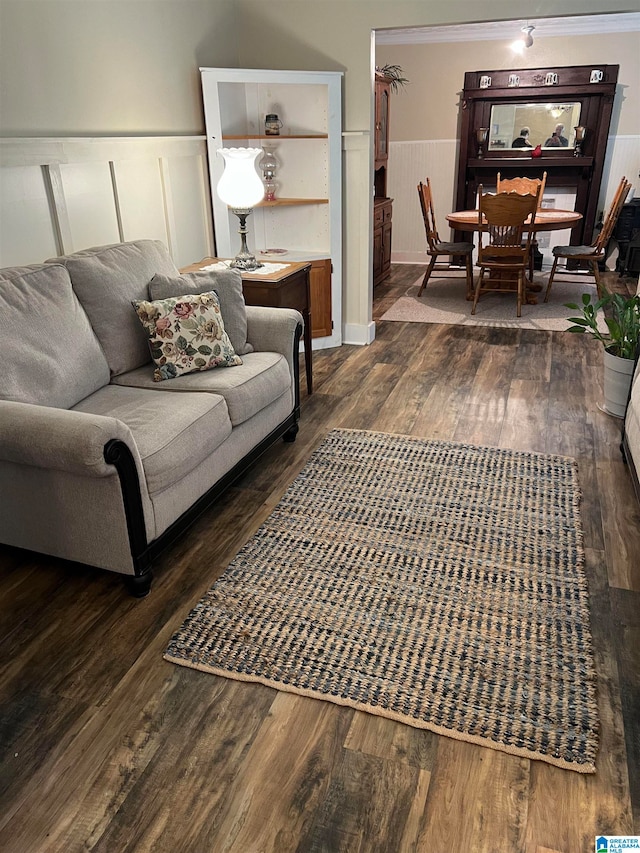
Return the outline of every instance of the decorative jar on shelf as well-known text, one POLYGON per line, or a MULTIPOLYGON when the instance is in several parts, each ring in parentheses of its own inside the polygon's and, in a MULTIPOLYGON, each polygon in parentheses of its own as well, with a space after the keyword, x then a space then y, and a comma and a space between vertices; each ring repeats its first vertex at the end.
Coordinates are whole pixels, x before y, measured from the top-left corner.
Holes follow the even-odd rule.
POLYGON ((282 127, 282 123, 279 119, 277 114, 267 114, 265 120, 265 135, 270 136, 278 136, 280 133, 280 128, 282 127))

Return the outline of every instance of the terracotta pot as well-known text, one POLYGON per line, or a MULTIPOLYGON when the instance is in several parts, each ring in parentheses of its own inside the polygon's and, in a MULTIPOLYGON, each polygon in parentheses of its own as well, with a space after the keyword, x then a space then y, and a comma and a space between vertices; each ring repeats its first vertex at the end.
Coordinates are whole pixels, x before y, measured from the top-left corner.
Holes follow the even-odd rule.
POLYGON ((605 350, 604 355, 604 408, 608 413, 623 419, 628 398, 634 367, 634 360, 618 357, 605 350))

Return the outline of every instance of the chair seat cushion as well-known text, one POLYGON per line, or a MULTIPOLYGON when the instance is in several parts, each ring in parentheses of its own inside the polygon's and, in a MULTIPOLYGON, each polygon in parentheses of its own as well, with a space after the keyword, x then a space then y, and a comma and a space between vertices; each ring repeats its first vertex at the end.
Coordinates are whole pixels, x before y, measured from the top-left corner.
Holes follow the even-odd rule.
POLYGON ((472 252, 474 248, 473 243, 469 242, 438 242, 436 245, 436 251, 439 253, 460 254, 464 254, 472 252))
POLYGON ((557 257, 593 256, 595 258, 600 254, 591 246, 582 245, 580 246, 555 246, 552 251, 553 255, 557 257))
POLYGON ((224 399, 217 395, 196 393, 177 395, 159 390, 149 391, 115 385, 107 385, 77 404, 73 410, 114 417, 126 424, 131 431, 141 458, 149 493, 153 495, 179 481, 193 470, 221 445, 231 433, 232 428, 224 399))
POLYGON ((135 388, 185 392, 190 391, 207 392, 220 395, 225 399, 232 424, 236 426, 249 419, 285 393, 290 393, 291 381, 288 364, 284 356, 271 352, 256 352, 243 355, 242 364, 232 369, 197 372, 178 377, 160 385, 154 381, 150 364, 113 378, 111 382, 135 388))

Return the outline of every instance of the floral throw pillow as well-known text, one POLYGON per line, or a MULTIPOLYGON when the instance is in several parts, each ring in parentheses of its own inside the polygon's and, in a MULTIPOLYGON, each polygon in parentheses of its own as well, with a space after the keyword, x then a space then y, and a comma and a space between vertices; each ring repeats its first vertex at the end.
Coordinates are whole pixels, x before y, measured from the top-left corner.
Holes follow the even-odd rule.
POLYGON ((243 364, 242 360, 236 353, 225 331, 218 296, 213 291, 194 295, 187 295, 154 301, 132 301, 133 306, 149 337, 148 343, 155 366, 154 381, 161 381, 197 371, 202 371, 217 367, 227 367, 243 364))

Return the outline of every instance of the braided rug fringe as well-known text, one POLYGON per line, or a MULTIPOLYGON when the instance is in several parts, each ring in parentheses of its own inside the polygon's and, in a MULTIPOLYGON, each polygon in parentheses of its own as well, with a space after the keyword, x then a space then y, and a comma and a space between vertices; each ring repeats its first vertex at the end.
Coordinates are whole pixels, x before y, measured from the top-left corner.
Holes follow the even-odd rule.
POLYGON ((257 682, 288 692, 322 699, 465 741, 583 773, 594 773, 599 731, 576 462, 564 457, 353 430, 334 430, 325 438, 273 512, 195 608, 172 639, 164 657, 174 663, 242 681, 257 682))

